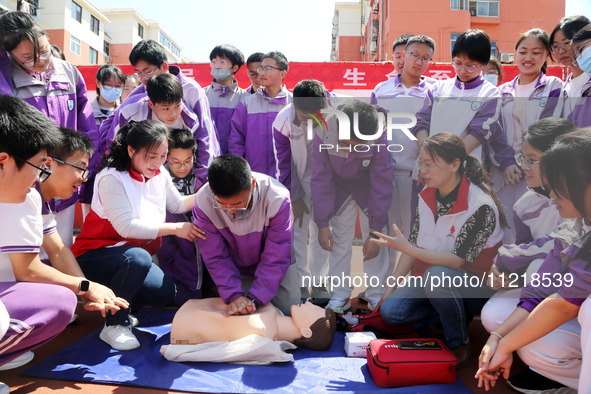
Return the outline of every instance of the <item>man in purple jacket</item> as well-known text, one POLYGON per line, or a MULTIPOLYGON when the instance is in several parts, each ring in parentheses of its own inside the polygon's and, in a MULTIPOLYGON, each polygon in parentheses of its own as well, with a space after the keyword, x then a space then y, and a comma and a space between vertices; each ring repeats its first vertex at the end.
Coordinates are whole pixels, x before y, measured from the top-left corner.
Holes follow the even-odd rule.
POLYGON ((130 63, 135 67, 136 74, 143 83, 133 91, 113 114, 102 123, 99 132, 101 137, 100 152, 104 152, 108 149, 113 137, 112 124, 117 117, 119 111, 129 104, 136 102, 147 96, 146 85, 149 78, 168 72, 176 76, 181 82, 183 89, 183 102, 197 115, 198 123, 198 129, 194 134, 207 133, 214 156, 219 155, 219 147, 217 135, 211 116, 209 104, 205 91, 195 80, 184 75, 178 66, 168 65, 166 52, 162 46, 153 40, 141 40, 132 50, 129 56, 130 63))
POLYGON ((246 160, 240 157, 228 154, 214 158, 208 170, 209 182, 198 191, 193 211, 194 223, 206 232, 206 240, 198 240, 198 246, 206 266, 217 287, 220 296, 228 306, 228 314, 252 314, 257 307, 272 303, 286 315, 290 315, 290 306, 299 303, 300 297, 295 264, 291 264, 291 205, 288 190, 276 180, 266 175, 252 172, 246 160))

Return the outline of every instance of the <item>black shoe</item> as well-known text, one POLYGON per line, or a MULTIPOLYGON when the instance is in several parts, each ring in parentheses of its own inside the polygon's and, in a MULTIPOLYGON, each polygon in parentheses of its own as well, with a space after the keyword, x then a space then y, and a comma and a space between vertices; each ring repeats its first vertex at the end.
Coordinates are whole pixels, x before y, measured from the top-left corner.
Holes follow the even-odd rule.
POLYGON ((468 363, 470 356, 471 352, 471 348, 470 343, 466 343, 459 346, 455 348, 451 349, 458 359, 458 363, 456 367, 456 371, 466 366, 468 363))
MULTIPOLYGON (((527 370, 508 377, 507 384, 516 391, 524 393, 542 393, 548 390, 554 390, 563 388, 568 389, 567 387, 560 383, 550 379, 528 368, 527 370)), ((574 394, 576 391, 571 389, 574 394)), ((564 393, 568 392, 566 389, 564 393)))

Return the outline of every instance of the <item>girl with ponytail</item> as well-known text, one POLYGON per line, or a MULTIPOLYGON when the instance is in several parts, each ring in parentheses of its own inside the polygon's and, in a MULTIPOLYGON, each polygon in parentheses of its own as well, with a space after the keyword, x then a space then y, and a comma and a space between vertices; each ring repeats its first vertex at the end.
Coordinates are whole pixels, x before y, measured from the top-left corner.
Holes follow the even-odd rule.
MULTIPOLYGON (((172 235, 192 241, 198 236, 203 238, 203 231, 191 223, 165 223, 166 210, 175 213, 183 213, 193 209, 195 195, 181 196, 173 184, 169 174, 162 166, 166 160, 168 148, 168 128, 159 121, 145 120, 131 123, 121 128, 110 148, 111 154, 103 159, 102 169, 96 176, 95 189, 90 212, 85 221, 81 233, 71 248, 85 275, 89 279, 111 287, 115 294, 126 299, 134 306, 165 306, 171 302, 175 294, 175 283, 151 260, 160 247, 162 236, 172 235)), ((129 308, 113 314, 108 314, 100 338, 116 350, 129 350, 137 348, 139 344, 130 327, 138 323, 129 313, 129 308)))
POLYGON ((433 318, 438 318, 443 326, 446 342, 458 357, 462 366, 467 362, 469 353, 468 335, 466 328, 471 315, 479 313, 481 305, 495 292, 485 285, 480 287, 479 279, 488 272, 502 239, 506 219, 486 171, 479 160, 467 154, 462 138, 450 133, 441 133, 426 139, 421 147, 417 163, 426 187, 419 195, 417 212, 408 241, 395 225, 396 236, 392 237, 377 233, 380 239, 372 242, 403 252, 393 274, 397 286, 387 288, 380 302, 381 315, 388 324, 395 325, 429 321, 433 318), (403 282, 404 277, 410 272, 413 277, 422 276, 423 280, 403 282))
MULTIPOLYGON (((501 98, 501 115, 500 120, 508 143, 516 153, 521 151, 523 133, 533 122, 546 117, 561 117, 563 105, 563 84, 560 78, 546 75, 547 61, 551 52, 549 34, 540 28, 534 28, 520 35, 515 46, 515 62, 519 69, 520 74, 512 80, 500 86, 501 98)), ((494 184, 500 199, 507 212, 509 228, 505 233, 503 240, 505 244, 516 242, 516 231, 514 223, 513 206, 518 199, 526 192, 527 186, 523 172, 516 166, 511 174, 502 171, 495 165, 491 171, 494 184)))

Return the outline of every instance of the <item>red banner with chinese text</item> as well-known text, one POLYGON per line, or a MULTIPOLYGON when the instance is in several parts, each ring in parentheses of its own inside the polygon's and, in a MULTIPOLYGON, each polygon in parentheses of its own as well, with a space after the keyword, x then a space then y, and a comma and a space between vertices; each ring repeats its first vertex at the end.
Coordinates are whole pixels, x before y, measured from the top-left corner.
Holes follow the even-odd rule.
MULTIPOLYGON (((371 91, 379 83, 394 76, 392 63, 373 63, 339 62, 322 63, 310 62, 292 62, 285 81, 287 88, 291 90, 298 82, 304 79, 316 79, 322 81, 329 91, 338 90, 364 90, 371 91)), ((179 66, 185 75, 193 78, 203 87, 210 85, 212 80, 209 63, 179 64, 179 66)), ((432 63, 425 74, 436 79, 445 79, 455 76, 455 72, 449 63, 432 63)), ((95 80, 96 73, 100 66, 77 66, 85 80, 88 90, 96 90, 95 80)), ((520 73, 516 65, 503 65, 504 82, 510 81, 520 73)), ((243 66, 236 75, 239 84, 243 89, 250 85, 245 65, 243 66)), ((557 76, 563 80, 566 78, 566 68, 561 66, 549 66, 547 75, 557 76)), ((119 66, 125 74, 133 74, 134 68, 130 65, 119 66)))

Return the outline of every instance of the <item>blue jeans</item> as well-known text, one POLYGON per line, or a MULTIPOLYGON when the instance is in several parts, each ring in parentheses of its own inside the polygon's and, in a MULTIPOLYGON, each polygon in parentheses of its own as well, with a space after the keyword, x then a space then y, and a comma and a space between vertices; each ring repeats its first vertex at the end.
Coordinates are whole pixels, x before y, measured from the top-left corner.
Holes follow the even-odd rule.
MULTIPOLYGON (((430 278, 421 288, 418 283, 409 283, 405 286, 397 288, 381 305, 380 310, 383 318, 386 323, 393 325, 420 323, 427 323, 438 320, 442 323, 447 346, 453 348, 468 342, 467 321, 467 313, 476 314, 495 291, 485 285, 481 287, 475 286, 470 286, 470 282, 454 287, 453 278, 462 277, 467 274, 468 278, 474 276, 469 272, 441 266, 431 266, 426 271, 423 278, 445 277, 450 278, 452 283, 447 279, 438 285, 431 286, 430 278)), ((457 284, 460 279, 455 279, 457 284)), ((474 279, 472 283, 478 283, 474 279)))
MULTIPOLYGON (((172 302, 176 291, 173 280, 169 277, 156 265, 152 261, 150 254, 142 248, 127 246, 104 248, 89 251, 77 258, 79 264, 86 277, 90 280, 100 283, 112 289, 116 295, 125 299, 133 306, 147 306, 158 307, 165 306, 172 302)), ((129 309, 122 309, 114 314, 108 313, 106 320, 107 325, 129 325, 129 309)))

